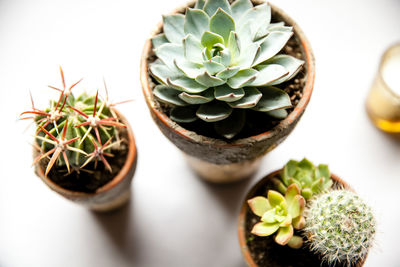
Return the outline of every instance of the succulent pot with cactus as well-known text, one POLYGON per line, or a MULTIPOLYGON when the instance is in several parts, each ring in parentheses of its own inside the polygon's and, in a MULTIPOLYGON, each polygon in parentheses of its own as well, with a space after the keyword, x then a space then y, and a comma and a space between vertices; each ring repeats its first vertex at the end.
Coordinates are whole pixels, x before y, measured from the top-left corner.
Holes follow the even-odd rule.
POLYGON ((242 253, 248 266, 272 266, 276 267, 285 266, 363 266, 369 250, 373 244, 375 232, 375 220, 370 208, 357 196, 349 185, 337 176, 330 173, 326 165, 315 167, 305 159, 299 162, 290 161, 283 169, 275 171, 261 179, 248 193, 240 211, 238 229, 239 241, 242 253))
POLYGON ((189 164, 201 177, 214 182, 230 182, 251 176, 258 168, 261 157, 282 142, 294 128, 306 108, 312 93, 314 80, 314 60, 310 45, 298 25, 280 9, 262 1, 239 0, 235 1, 219 0, 198 0, 178 9, 170 15, 164 16, 162 22, 146 42, 141 59, 141 82, 146 101, 154 120, 164 135, 185 153, 189 164))
POLYGON ((72 90, 80 81, 67 88, 65 83, 63 71, 60 67, 63 89, 48 86, 60 92, 60 96, 55 100, 50 101, 50 106, 42 110, 35 107, 32 99, 32 110, 26 111, 21 114, 21 119, 33 119, 36 126, 35 140, 33 145, 34 149, 34 160, 35 172, 47 186, 62 196, 73 201, 96 211, 107 211, 115 209, 121 206, 129 200, 131 182, 136 168, 137 152, 133 132, 126 118, 113 107, 117 104, 109 102, 107 90, 106 98, 101 101, 97 91, 96 95, 89 95, 85 92, 75 98, 72 90))

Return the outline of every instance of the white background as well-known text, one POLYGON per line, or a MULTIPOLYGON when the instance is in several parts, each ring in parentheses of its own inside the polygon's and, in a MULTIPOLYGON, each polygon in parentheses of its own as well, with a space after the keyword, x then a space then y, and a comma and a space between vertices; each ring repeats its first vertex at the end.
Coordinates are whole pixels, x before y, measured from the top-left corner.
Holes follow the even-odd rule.
POLYGON ((139 79, 139 61, 144 42, 163 15, 185 1, 181 0, 123 1, 42 0, 38 1, 0 0, 0 107, 1 111, 0 152, 0 267, 109 266, 244 266, 237 239, 237 217, 245 192, 255 183, 270 171, 280 168, 289 158, 300 159, 305 156, 316 163, 329 163, 332 171, 350 183, 374 208, 379 225, 376 246, 370 254, 365 266, 400 266, 399 230, 400 222, 399 192, 400 184, 400 142, 381 133, 370 124, 364 109, 364 101, 377 69, 380 57, 386 47, 400 39, 400 1, 396 0, 323 0, 282 0, 273 2, 282 8, 300 24, 310 41, 316 57, 316 81, 313 96, 304 116, 297 127, 285 142, 266 156, 261 169, 252 180, 225 186, 211 185, 200 180, 189 170, 180 153, 161 133, 151 119, 142 94, 139 79), (133 193, 130 205, 115 214, 98 215, 65 200, 51 191, 35 176, 31 167, 31 129, 25 130, 28 122, 17 122, 18 114, 30 108, 29 93, 30 89, 38 107, 43 107, 49 97, 55 95, 46 85, 61 86, 58 70, 59 65, 63 66, 68 85, 85 76, 80 87, 93 91, 101 85, 103 75, 107 81, 111 96, 115 101, 133 98, 135 102, 118 107, 128 118, 134 130, 139 151, 138 165, 132 186, 133 193))

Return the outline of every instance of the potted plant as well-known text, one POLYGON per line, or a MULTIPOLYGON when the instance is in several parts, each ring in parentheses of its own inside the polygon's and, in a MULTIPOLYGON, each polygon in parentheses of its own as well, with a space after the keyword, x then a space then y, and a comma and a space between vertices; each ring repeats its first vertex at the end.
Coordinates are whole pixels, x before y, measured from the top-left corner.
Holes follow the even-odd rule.
POLYGON ((315 166, 304 158, 301 162, 289 161, 282 170, 271 173, 254 186, 247 195, 239 216, 239 239, 242 252, 249 266, 363 266, 369 250, 373 243, 375 232, 375 220, 370 208, 363 201, 346 183, 335 175, 330 173, 326 165, 315 166))
POLYGON ((258 167, 261 157, 282 142, 293 129, 302 115, 310 98, 314 81, 314 58, 308 42, 298 25, 280 9, 262 1, 238 0, 231 3, 226 0, 200 0, 188 4, 169 15, 163 17, 163 21, 155 31, 150 39, 146 41, 141 60, 141 81, 145 98, 153 118, 160 129, 187 157, 189 163, 200 176, 210 181, 219 182, 229 182, 250 176, 258 167))
POLYGON ((97 91, 96 95, 89 95, 85 92, 75 98, 72 90, 80 81, 76 82, 67 89, 62 69, 60 67, 63 89, 48 86, 60 92, 59 99, 50 101, 50 106, 43 110, 36 108, 32 99, 32 110, 21 113, 21 119, 33 119, 37 127, 34 137, 34 164, 36 173, 47 186, 64 197, 94 210, 105 211, 115 209, 129 200, 130 194, 130 184, 136 168, 137 154, 133 132, 126 118, 115 109, 115 105, 108 100, 108 92, 105 100, 100 100, 97 91))

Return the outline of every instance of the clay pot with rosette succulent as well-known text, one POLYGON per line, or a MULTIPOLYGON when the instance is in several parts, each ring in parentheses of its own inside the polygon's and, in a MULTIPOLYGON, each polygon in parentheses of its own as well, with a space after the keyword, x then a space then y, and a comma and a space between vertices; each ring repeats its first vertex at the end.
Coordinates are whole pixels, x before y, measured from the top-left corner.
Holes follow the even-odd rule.
POLYGON ((288 136, 301 117, 310 99, 313 88, 315 71, 314 59, 309 43, 299 26, 279 8, 261 1, 238 0, 231 3, 225 0, 210 0, 191 2, 166 16, 145 44, 141 60, 141 81, 144 95, 152 117, 164 135, 183 151, 191 167, 202 177, 209 181, 220 183, 230 182, 251 176, 257 169, 264 154, 272 150, 288 136))

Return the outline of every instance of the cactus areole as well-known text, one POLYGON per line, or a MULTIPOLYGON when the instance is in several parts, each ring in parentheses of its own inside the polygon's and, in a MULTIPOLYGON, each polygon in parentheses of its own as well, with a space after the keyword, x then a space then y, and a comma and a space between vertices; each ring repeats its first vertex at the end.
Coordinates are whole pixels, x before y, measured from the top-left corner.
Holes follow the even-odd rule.
POLYGON ((94 96, 83 93, 75 98, 72 90, 81 80, 68 87, 65 82, 63 72, 60 67, 62 82, 62 89, 52 86, 48 86, 60 93, 58 98, 50 101, 49 107, 42 109, 35 107, 32 97, 32 109, 21 114, 21 119, 33 119, 36 126, 34 148, 34 163, 37 173, 48 186, 69 198, 84 198, 101 191, 113 184, 112 188, 121 183, 130 184, 135 167, 136 159, 136 149, 132 131, 125 118, 114 109, 115 103, 110 103, 107 90, 105 99, 101 99, 98 91, 94 96), (112 181, 117 178, 118 182, 112 181))
POLYGON ((163 133, 179 148, 189 156, 214 164, 221 165, 234 164, 259 158, 282 142, 295 126, 303 113, 311 95, 314 81, 314 58, 309 44, 298 25, 282 11, 274 6, 261 1, 239 0, 235 1, 219 0, 200 0, 191 3, 164 17, 162 22, 144 46, 141 63, 141 81, 145 98, 153 118, 163 133))
MULTIPOLYGON (((310 247, 309 241, 305 234, 304 230, 313 231, 314 227, 304 225, 300 231, 294 231, 294 235, 302 235, 304 243, 300 248, 293 248, 275 239, 279 238, 278 227, 276 234, 269 232, 263 236, 264 228, 257 225, 261 223, 265 223, 269 218, 268 214, 260 211, 264 205, 260 205, 261 200, 265 197, 271 198, 271 193, 266 193, 277 189, 277 183, 273 180, 283 174, 283 169, 274 172, 266 176, 254 186, 252 188, 247 195, 243 203, 239 217, 238 232, 241 250, 247 264, 252 267, 261 266, 279 267, 294 266, 305 266, 309 267, 332 266, 362 266, 366 256, 366 252, 360 253, 361 257, 354 261, 350 264, 345 260, 333 262, 328 256, 315 252, 321 247, 318 247, 322 241, 317 243, 318 240, 315 240, 313 247, 310 247), (263 213, 263 217, 259 216, 263 213)), ((334 174, 330 174, 334 188, 342 187, 352 190, 346 183, 334 174)), ((371 219, 370 222, 375 223, 371 219)), ((267 210, 268 213, 273 213, 271 212, 267 210)), ((283 227, 281 222, 280 227, 283 227)), ((305 216, 307 222, 307 217, 305 216)))

